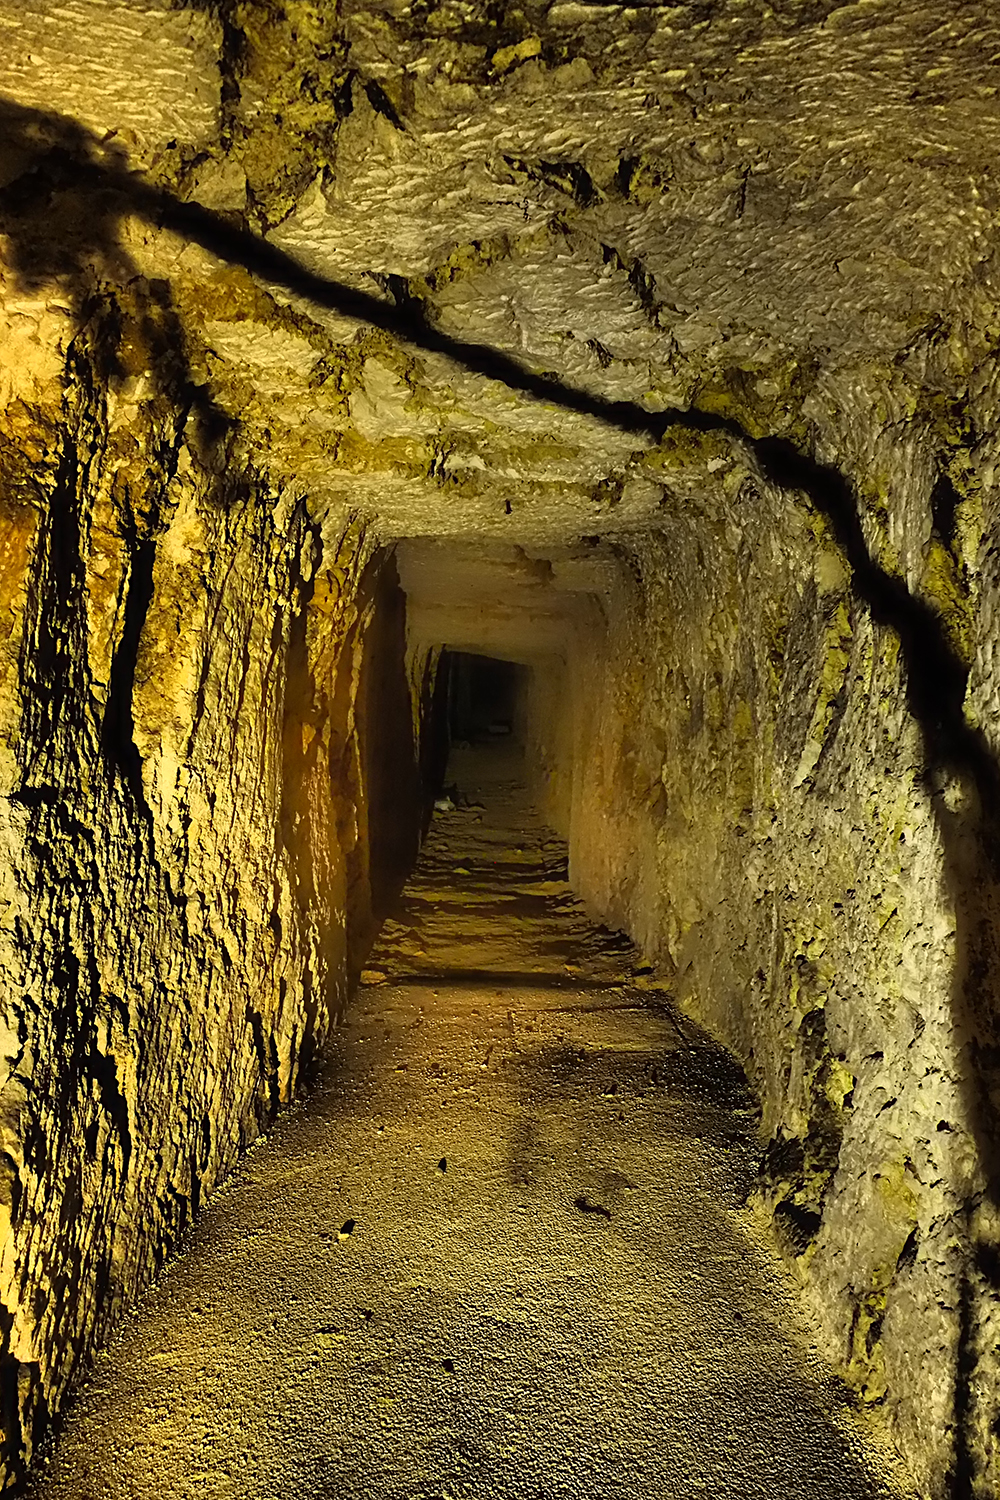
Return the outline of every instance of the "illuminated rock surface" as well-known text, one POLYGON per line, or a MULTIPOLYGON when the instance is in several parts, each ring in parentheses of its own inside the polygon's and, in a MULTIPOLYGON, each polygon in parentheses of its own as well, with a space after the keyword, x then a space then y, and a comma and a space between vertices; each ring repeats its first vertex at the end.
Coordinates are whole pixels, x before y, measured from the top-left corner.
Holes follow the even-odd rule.
POLYGON ((860 1404, 878 1410, 926 1495, 992 1500, 1000 1490, 1000 880, 998 434, 1000 20, 994 0, 716 0, 669 6, 204 0, 0 0, 0 1214, 0 1472, 16 1485, 52 1412, 245 1148, 293 1098, 337 1027, 382 915, 411 864, 442 750, 440 650, 492 653, 525 670, 520 719, 533 797, 569 848, 571 883, 591 914, 637 941, 683 1011, 734 1051, 762 1105, 758 1202, 815 1318, 823 1351, 860 1404))
POLYGON ((486 810, 440 814, 399 911, 372 958, 388 980, 363 988, 308 1106, 281 1124, 207 1210, 188 1250, 104 1356, 70 1418, 38 1500, 333 1497, 505 1497, 723 1495, 738 1500, 888 1500, 896 1492, 865 1457, 843 1392, 808 1352, 793 1293, 743 1203, 757 1164, 754 1103, 733 1060, 634 972, 626 944, 590 926, 565 881, 562 848, 528 815, 515 758, 487 750, 460 757, 459 786, 485 796, 486 810))

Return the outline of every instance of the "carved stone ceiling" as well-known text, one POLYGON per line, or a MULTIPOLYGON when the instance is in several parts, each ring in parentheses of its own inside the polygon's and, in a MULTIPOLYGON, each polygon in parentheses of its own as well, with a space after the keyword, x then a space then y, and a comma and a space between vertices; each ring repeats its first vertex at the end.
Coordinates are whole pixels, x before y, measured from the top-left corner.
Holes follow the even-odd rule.
MULTIPOLYGON (((270 4, 201 8, 75 0, 62 5, 6 0, 0 11, 0 95, 80 123, 96 158, 124 152, 130 169, 266 238, 314 272, 422 314, 435 329, 502 352, 569 387, 654 410, 692 405, 733 416, 750 430, 833 441, 845 401, 871 405, 886 391, 911 412, 937 390, 963 388, 994 343, 997 266, 1000 16, 991 0, 835 5, 823 0, 714 0, 678 5, 270 4)), ((167 281, 184 333, 191 374, 239 424, 247 455, 322 508, 373 515, 385 536, 474 534, 534 547, 658 525, 671 504, 717 485, 732 457, 724 440, 668 445, 541 399, 271 285, 124 207, 115 232, 129 274, 167 281)), ((51 284, 30 289, 11 271, 2 285, 8 316, 37 317, 43 341, 60 301, 51 284)), ((119 277, 106 253, 87 268, 99 284, 119 277)), ((63 297, 63 343, 71 337, 80 298, 63 297)), ((24 160, 9 149, 0 181, 15 182, 24 160)))

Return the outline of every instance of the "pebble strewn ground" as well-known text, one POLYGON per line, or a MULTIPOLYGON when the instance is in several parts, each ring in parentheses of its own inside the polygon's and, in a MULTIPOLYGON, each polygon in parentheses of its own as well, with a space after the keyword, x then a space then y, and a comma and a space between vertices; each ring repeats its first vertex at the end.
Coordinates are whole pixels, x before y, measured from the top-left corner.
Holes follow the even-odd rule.
POLYGON ((755 1165, 755 1109, 734 1061, 672 1008, 622 941, 588 923, 565 882, 564 850, 533 818, 517 781, 515 754, 459 756, 459 806, 437 814, 422 860, 376 950, 336 1052, 311 1097, 262 1144, 206 1212, 190 1246, 96 1367, 39 1479, 35 1500, 292 1500, 548 1500, 556 1496, 752 1500, 858 1500, 897 1494, 873 1469, 836 1387, 812 1354, 785 1277, 756 1238, 745 1200, 755 1165))

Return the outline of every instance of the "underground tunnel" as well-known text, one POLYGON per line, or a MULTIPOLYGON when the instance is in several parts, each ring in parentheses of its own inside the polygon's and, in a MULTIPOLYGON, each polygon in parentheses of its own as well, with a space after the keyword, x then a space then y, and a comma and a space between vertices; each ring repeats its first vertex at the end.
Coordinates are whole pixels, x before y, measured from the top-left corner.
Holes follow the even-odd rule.
POLYGON ((998 429, 1000 20, 990 0, 706 0, 632 4, 483 0, 0 0, 0 1213, 0 1485, 38 1500, 164 1497, 539 1500, 563 1496, 993 1499, 1000 1490, 1000 889, 998 429))

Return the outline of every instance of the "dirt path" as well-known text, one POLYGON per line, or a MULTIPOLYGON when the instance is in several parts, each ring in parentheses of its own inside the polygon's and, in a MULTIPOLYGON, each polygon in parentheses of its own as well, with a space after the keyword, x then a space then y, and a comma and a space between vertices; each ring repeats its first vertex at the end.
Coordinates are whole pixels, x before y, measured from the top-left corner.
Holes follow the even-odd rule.
POLYGON ((40 1500, 291 1500, 541 1500, 633 1497, 637 1500, 848 1500, 892 1494, 866 1465, 834 1385, 809 1356, 785 1278, 755 1238, 742 1203, 754 1168, 753 1108, 735 1065, 633 973, 627 948, 589 924, 566 886, 563 848, 532 821, 510 772, 469 753, 460 773, 486 807, 439 814, 396 920, 387 927, 329 1069, 306 1107, 285 1119, 205 1213, 191 1245, 94 1370, 36 1492, 40 1500))

